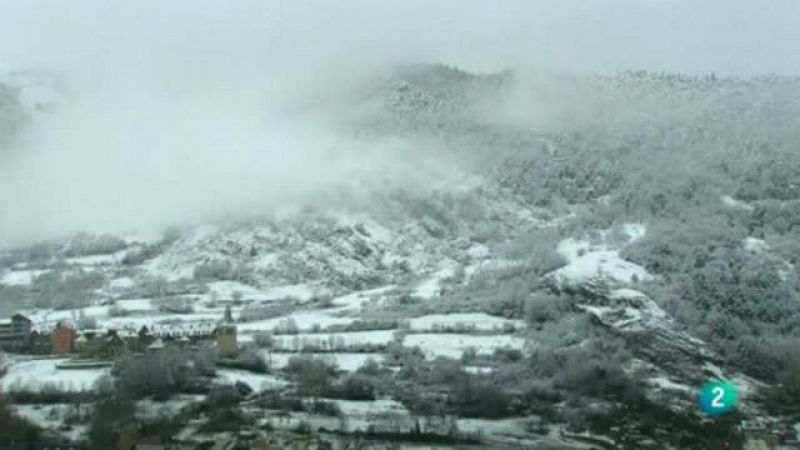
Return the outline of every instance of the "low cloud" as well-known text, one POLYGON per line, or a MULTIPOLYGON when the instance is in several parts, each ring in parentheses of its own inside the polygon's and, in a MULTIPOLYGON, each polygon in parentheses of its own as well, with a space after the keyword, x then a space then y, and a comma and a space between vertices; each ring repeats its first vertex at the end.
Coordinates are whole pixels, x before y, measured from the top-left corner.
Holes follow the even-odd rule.
POLYGON ((262 211, 311 198, 351 179, 353 172, 393 172, 399 175, 409 168, 405 142, 356 142, 338 131, 337 122, 346 111, 338 106, 368 79, 394 65, 415 62, 443 62, 479 72, 519 67, 529 73, 581 73, 638 69, 744 73, 800 71, 800 59, 792 47, 800 36, 792 18, 799 14, 797 2, 780 0, 751 8, 725 2, 649 1, 647 5, 631 0, 612 3, 590 1, 558 2, 409 1, 405 2, 343 1, 136 2, 79 0, 74 2, 0 0, 1 69, 29 68, 55 70, 68 88, 56 112, 36 120, 9 155, 0 159, 0 243, 56 236, 77 230, 116 231, 250 211, 262 211))

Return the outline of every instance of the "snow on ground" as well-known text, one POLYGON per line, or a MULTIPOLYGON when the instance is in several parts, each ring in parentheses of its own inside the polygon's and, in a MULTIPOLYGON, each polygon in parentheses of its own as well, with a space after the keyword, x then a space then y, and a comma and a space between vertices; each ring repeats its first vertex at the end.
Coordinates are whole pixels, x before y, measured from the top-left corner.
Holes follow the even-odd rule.
POLYGON ((110 281, 109 286, 110 289, 116 289, 120 290, 132 288, 135 286, 135 282, 132 278, 128 277, 120 277, 110 281))
POLYGON ((243 300, 264 301, 271 301, 280 300, 289 297, 293 297, 305 302, 315 296, 313 287, 303 284, 271 287, 266 289, 260 289, 235 281, 219 281, 208 284, 209 290, 218 300, 222 301, 231 300, 236 292, 241 292, 243 300))
POLYGON ((388 414, 393 414, 410 415, 408 409, 401 403, 395 400, 383 399, 370 401, 336 400, 335 402, 344 415, 351 417, 356 416, 388 414))
POLYGON ((636 290, 624 288, 615 290, 610 293, 608 297, 614 303, 606 306, 600 306, 580 304, 578 307, 588 312, 608 325, 618 330, 629 332, 638 332, 659 329, 671 329, 671 319, 668 314, 646 295, 636 290))
POLYGON ((743 244, 744 248, 748 251, 756 253, 763 253, 769 250, 769 246, 763 239, 759 239, 754 237, 748 237, 744 239, 743 244))
POLYGON ((717 379, 723 379, 725 378, 722 370, 716 365, 710 362, 705 362, 702 366, 702 370, 710 374, 717 379))
POLYGON ((274 342, 274 348, 293 351, 300 351, 305 347, 312 346, 325 349, 344 349, 344 347, 371 345, 385 345, 392 341, 394 337, 395 330, 371 330, 369 331, 362 331, 331 333, 303 333, 288 335, 279 335, 273 336, 274 342))
POLYGON ((358 431, 365 432, 376 426, 380 426, 389 417, 398 428, 408 429, 413 426, 411 414, 405 406, 395 400, 381 399, 372 401, 335 400, 337 406, 347 420, 342 424, 344 430, 351 432, 358 431))
POLYGON ((38 309, 34 310, 23 310, 18 312, 33 321, 33 330, 48 330, 56 326, 57 323, 63 320, 73 320, 77 318, 78 310, 64 310, 42 309, 38 309))
POLYGON ((288 353, 264 352, 264 356, 270 368, 280 369, 286 367, 290 358, 296 356, 309 356, 316 359, 320 359, 332 365, 335 365, 338 369, 350 372, 354 372, 364 365, 370 360, 374 360, 376 363, 381 364, 385 358, 383 354, 379 353, 356 353, 346 352, 324 353, 288 353))
POLYGON ((307 301, 314 297, 315 293, 313 288, 305 284, 300 284, 296 285, 289 285, 272 287, 264 290, 267 300, 276 300, 291 297, 299 299, 301 301, 307 301))
POLYGON ((71 265, 91 266, 102 265, 110 265, 119 263, 123 258, 127 252, 127 250, 123 250, 118 252, 108 254, 104 254, 84 256, 67 258, 66 262, 71 265))
POLYGON ((462 334, 435 333, 431 334, 410 334, 405 337, 404 346, 409 347, 419 346, 429 360, 439 356, 443 356, 458 359, 468 349, 472 347, 480 354, 491 354, 497 349, 505 348, 523 350, 525 345, 525 340, 519 337, 507 335, 498 335, 486 336, 462 334))
POLYGON ((491 374, 495 370, 493 367, 477 366, 464 366, 464 371, 469 373, 478 375, 487 374, 491 374))
POLYGON ((489 315, 484 313, 455 313, 453 314, 433 314, 417 317, 409 320, 409 326, 411 330, 418 331, 434 331, 442 329, 471 329, 485 331, 501 331, 506 327, 513 327, 517 329, 525 328, 523 320, 512 320, 489 315))
MULTIPOLYGON (((42 405, 34 404, 30 405, 26 404, 24 405, 15 405, 14 408, 19 415, 46 430, 59 430, 64 424, 64 419, 69 413, 75 409, 75 404, 58 404, 42 405)), ((87 429, 86 425, 73 424, 70 431, 59 431, 59 434, 74 442, 82 439, 87 429)))
POLYGON ((280 387, 286 385, 286 381, 271 375, 254 373, 242 370, 232 369, 219 369, 217 372, 217 377, 216 381, 226 384, 234 384, 238 382, 244 383, 251 387, 256 392, 268 389, 280 387))
POLYGON ((623 225, 623 232, 628 236, 629 242, 633 242, 638 240, 642 238, 646 233, 646 226, 642 224, 636 223, 627 223, 623 225))
POLYGON ((180 395, 166 401, 156 401, 148 399, 137 401, 135 413, 136 417, 141 420, 149 420, 160 419, 168 417, 173 417, 179 413, 182 408, 192 403, 202 401, 205 397, 201 395, 180 395))
POLYGON ((26 286, 31 284, 36 277, 50 271, 51 270, 11 270, 0 276, 0 284, 12 286, 26 286))
POLYGON ((456 421, 456 425, 460 431, 471 433, 490 434, 494 435, 515 436, 521 437, 526 435, 524 426, 520 423, 518 418, 502 419, 498 420, 482 419, 458 418, 456 421))
POLYGON ((741 399, 750 399, 758 397, 759 393, 765 391, 763 390, 769 386, 767 384, 743 374, 736 374, 728 379, 736 386, 741 399))
POLYGON ((265 271, 272 270, 275 264, 279 263, 280 253, 265 253, 257 256, 251 263, 254 268, 260 269, 265 271))
POLYGON ((364 303, 372 302, 380 298, 397 287, 394 285, 390 285, 370 290, 360 291, 349 294, 333 299, 332 303, 338 307, 337 310, 359 310, 364 303))
POLYGON ((119 330, 124 329, 135 331, 140 330, 143 326, 147 326, 151 330, 171 324, 174 324, 176 329, 188 327, 191 324, 198 324, 217 323, 222 317, 219 313, 186 314, 165 313, 151 316, 131 316, 104 318, 97 318, 98 329, 115 329, 119 330))
POLYGON ((644 268, 634 263, 622 259, 617 250, 601 250, 589 251, 580 255, 576 254, 578 246, 569 245, 564 249, 560 249, 570 262, 565 266, 552 273, 559 282, 569 284, 581 284, 598 277, 626 283, 651 279, 653 277, 644 268))
POLYGON ((358 214, 348 214, 340 213, 335 215, 338 222, 343 225, 355 228, 361 235, 378 242, 383 243, 387 243, 391 242, 393 235, 391 231, 370 218, 366 215, 358 214))
POLYGON ((744 210, 751 211, 755 208, 753 206, 743 201, 735 199, 732 196, 726 195, 721 196, 721 200, 725 205, 729 207, 742 209, 744 210))
POLYGON ((606 246, 600 246, 594 245, 587 240, 583 240, 571 238, 567 238, 558 243, 557 252, 566 258, 569 263, 578 260, 583 255, 592 251, 599 251, 608 250, 606 246))
POLYGON ((110 373, 110 368, 58 370, 56 366, 60 363, 67 361, 67 359, 48 359, 46 360, 36 360, 18 363, 11 366, 5 376, 1 380, 3 391, 8 391, 24 389, 38 390, 47 385, 52 385, 64 390, 72 391, 89 390, 100 377, 110 373))
POLYGON ((357 319, 350 317, 336 317, 317 311, 301 312, 275 318, 237 324, 238 331, 243 334, 252 333, 260 331, 272 331, 277 327, 284 325, 290 318, 297 326, 299 331, 310 331, 317 326, 323 330, 332 325, 346 325, 354 322, 357 319))
POLYGON ((222 317, 222 309, 216 310, 200 311, 190 314, 180 314, 157 311, 149 299, 136 299, 134 300, 121 300, 116 303, 128 312, 126 316, 111 317, 109 313, 110 306, 93 306, 75 310, 59 310, 45 309, 22 311, 20 312, 33 321, 34 330, 49 330, 53 328, 61 321, 74 321, 83 316, 97 320, 97 329, 127 329, 137 331, 144 325, 152 329, 154 325, 166 322, 183 323, 191 323, 213 321, 219 321, 222 317))
POLYGON ((464 283, 468 283, 475 274, 485 271, 500 270, 512 268, 524 264, 524 261, 520 260, 506 259, 486 259, 470 265, 465 268, 465 278, 464 283))
POLYGON ((427 299, 439 296, 441 282, 445 279, 452 276, 456 267, 454 262, 451 261, 441 264, 440 269, 429 278, 417 285, 413 292, 415 296, 427 299))
POLYGON ((482 244, 474 244, 467 250, 467 254, 471 257, 477 259, 482 259, 490 257, 490 250, 486 245, 482 244))
POLYGON ((157 309, 152 303, 152 299, 146 298, 144 299, 139 299, 119 300, 115 303, 119 306, 123 308, 130 313, 137 312, 153 311, 157 311, 157 309))
POLYGON ((693 392, 693 389, 683 384, 677 383, 670 380, 664 376, 660 376, 649 379, 649 381, 652 385, 661 389, 668 390, 687 392, 693 392))
POLYGON ((150 276, 157 277, 161 277, 171 282, 182 280, 192 279, 194 275, 194 267, 195 266, 169 262, 167 256, 163 255, 160 255, 155 258, 151 259, 142 266, 150 276))
POLYGON ((220 301, 227 301, 233 299, 233 297, 237 292, 241 294, 243 300, 254 300, 258 301, 263 300, 268 300, 264 293, 260 290, 239 282, 233 281, 218 281, 216 282, 208 283, 209 295, 211 298, 215 298, 220 301))
POLYGON ((156 243, 162 240, 164 236, 163 230, 155 229, 141 229, 124 233, 120 238, 130 245, 135 244, 147 244, 156 243))

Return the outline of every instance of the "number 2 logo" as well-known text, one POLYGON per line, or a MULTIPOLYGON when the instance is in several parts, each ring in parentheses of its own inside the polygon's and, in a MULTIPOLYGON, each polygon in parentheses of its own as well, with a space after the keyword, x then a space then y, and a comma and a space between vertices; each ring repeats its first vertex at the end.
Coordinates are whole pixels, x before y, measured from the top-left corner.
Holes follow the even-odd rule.
POLYGON ((711 391, 714 395, 711 405, 714 408, 726 408, 722 400, 725 394, 725 390, 721 387, 716 387, 711 391))
POLYGON ((699 408, 708 415, 715 416, 727 413, 734 410, 738 402, 738 393, 735 385, 726 381, 717 380, 706 383, 699 389, 697 398, 699 408))

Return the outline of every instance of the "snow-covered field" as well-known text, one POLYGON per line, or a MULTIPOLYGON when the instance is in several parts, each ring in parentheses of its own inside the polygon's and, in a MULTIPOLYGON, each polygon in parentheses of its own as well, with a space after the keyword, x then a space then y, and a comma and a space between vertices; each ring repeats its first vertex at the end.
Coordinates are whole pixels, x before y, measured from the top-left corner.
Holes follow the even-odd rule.
POLYGON ((411 415, 407 408, 401 403, 396 401, 388 400, 362 401, 338 400, 335 403, 343 414, 347 419, 344 425, 346 430, 351 432, 356 431, 366 432, 372 427, 382 423, 386 423, 387 419, 400 430, 406 430, 412 426, 411 421, 411 415))
POLYGON ((418 284, 414 290, 413 295, 426 299, 429 299, 438 296, 441 288, 440 286, 443 280, 453 275, 456 265, 453 261, 449 261, 441 264, 440 269, 427 279, 418 284))
POLYGON ((310 346, 323 349, 343 349, 347 347, 370 345, 386 345, 394 339, 395 330, 376 330, 372 331, 363 331, 332 333, 302 333, 290 335, 280 335, 274 336, 274 348, 283 350, 298 351, 310 346))
POLYGON ((36 277, 37 277, 50 271, 48 270, 9 270, 0 277, 0 284, 11 286, 26 286, 31 284, 36 277))
POLYGON ((58 370, 57 365, 68 360, 64 359, 47 359, 22 362, 12 365, 0 382, 4 391, 23 390, 37 391, 47 386, 54 386, 61 390, 72 391, 90 390, 99 378, 111 372, 109 368, 58 370))
POLYGON ((220 301, 225 301, 233 299, 235 292, 241 294, 243 300, 261 301, 265 302, 279 300, 286 298, 295 298, 305 302, 314 296, 314 288, 304 284, 279 286, 263 289, 258 289, 242 283, 234 281, 219 281, 208 284, 209 292, 220 301))
MULTIPOLYGON (((15 409, 16 413, 44 429, 48 429, 53 430, 62 428, 65 419, 71 412, 75 412, 75 404, 62 404, 40 405, 15 405, 15 409)), ((72 441, 76 441, 82 438, 88 427, 87 425, 76 424, 71 426, 71 430, 67 431, 59 431, 63 436, 72 441)), ((89 406, 84 404, 83 409, 84 414, 89 406)))
POLYGON ((393 400, 360 401, 344 400, 337 400, 336 403, 342 412, 349 416, 353 416, 373 414, 396 414, 409 415, 408 409, 400 402, 393 400))
POLYGON ((278 328, 285 327, 288 321, 292 321, 297 327, 299 331, 310 331, 314 328, 318 327, 323 330, 332 325, 346 325, 355 322, 356 319, 352 317, 336 317, 320 311, 314 311, 310 312, 301 312, 275 318, 237 324, 240 333, 245 334, 261 331, 272 331, 278 328))
POLYGON ((658 376, 660 377, 655 377, 649 380, 649 383, 656 387, 666 390, 678 391, 688 393, 695 391, 688 386, 680 383, 677 383, 669 379, 664 376, 658 376))
MULTIPOLYGON (((604 243, 595 243, 582 239, 567 238, 559 243, 557 250, 567 261, 567 265, 555 271, 553 275, 560 283, 573 284, 581 284, 597 277, 629 284, 638 281, 644 281, 654 278, 644 268, 634 263, 624 260, 620 255, 618 250, 610 248, 604 243)), ((642 238, 646 233, 646 229, 643 225, 630 223, 623 225, 622 230, 628 243, 642 238)), ((609 231, 605 230, 599 233, 604 241, 608 237, 609 231)))
POLYGON ((337 369, 352 372, 357 370, 371 360, 379 364, 385 359, 384 355, 380 353, 355 353, 343 352, 321 353, 281 353, 264 351, 264 355, 265 359, 271 368, 280 369, 286 367, 290 358, 294 356, 307 356, 322 360, 337 367, 337 369))
POLYGON ((359 310, 364 304, 380 300, 383 296, 396 288, 394 285, 392 285, 370 290, 360 291, 336 298, 331 302, 336 305, 338 310, 359 310))
POLYGON ((454 313, 452 314, 434 314, 417 317, 409 320, 409 329, 416 331, 435 331, 445 329, 471 329, 483 331, 495 331, 502 332, 505 328, 512 327, 519 330, 525 326, 523 320, 512 320, 489 315, 484 313, 454 313))
POLYGON ((136 402, 136 409, 135 413, 137 418, 144 420, 157 420, 176 415, 184 407, 194 402, 200 401, 205 397, 200 395, 179 395, 167 401, 156 401, 148 399, 140 400, 136 402))
POLYGON ((217 372, 217 381, 223 384, 234 384, 238 382, 244 383, 251 387, 256 392, 267 389, 279 387, 286 385, 286 381, 271 375, 265 374, 259 374, 242 370, 230 369, 219 369, 217 372))
POLYGON ((519 337, 508 335, 497 335, 485 336, 464 334, 435 333, 431 334, 410 334, 405 337, 404 345, 408 347, 418 346, 428 359, 442 356, 459 359, 467 349, 474 348, 478 354, 491 354, 497 349, 509 349, 524 350, 525 340, 519 337))
POLYGON ((631 283, 651 279, 652 277, 644 268, 634 263, 622 259, 616 250, 608 251, 593 251, 583 254, 555 272, 555 277, 563 283, 576 284, 584 283, 596 277, 600 277, 626 283, 631 283))
POLYGON ((107 254, 102 254, 67 258, 66 263, 71 265, 86 266, 110 265, 119 263, 128 251, 124 250, 119 252, 107 254))

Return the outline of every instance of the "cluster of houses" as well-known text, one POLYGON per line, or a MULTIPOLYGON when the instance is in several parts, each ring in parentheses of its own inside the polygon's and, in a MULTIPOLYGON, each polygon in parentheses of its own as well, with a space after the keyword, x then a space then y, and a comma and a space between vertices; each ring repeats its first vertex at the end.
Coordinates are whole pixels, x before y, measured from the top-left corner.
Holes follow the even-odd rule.
POLYGON ((764 418, 754 418, 756 419, 744 420, 740 423, 740 428, 744 435, 745 440, 743 450, 800 450, 800 440, 798 440, 796 431, 792 428, 781 422, 764 418))
POLYGON ((0 319, 0 349, 14 353, 33 354, 69 355, 78 353, 93 358, 112 359, 128 351, 135 352, 163 348, 170 345, 189 347, 204 342, 215 342, 222 356, 234 356, 238 350, 236 325, 232 317, 230 309, 226 309, 223 321, 201 321, 154 324, 149 328, 143 325, 139 330, 121 329, 99 329, 79 330, 75 324, 67 320, 59 322, 52 330, 36 330, 33 321, 24 315, 18 313, 6 319, 0 319))

